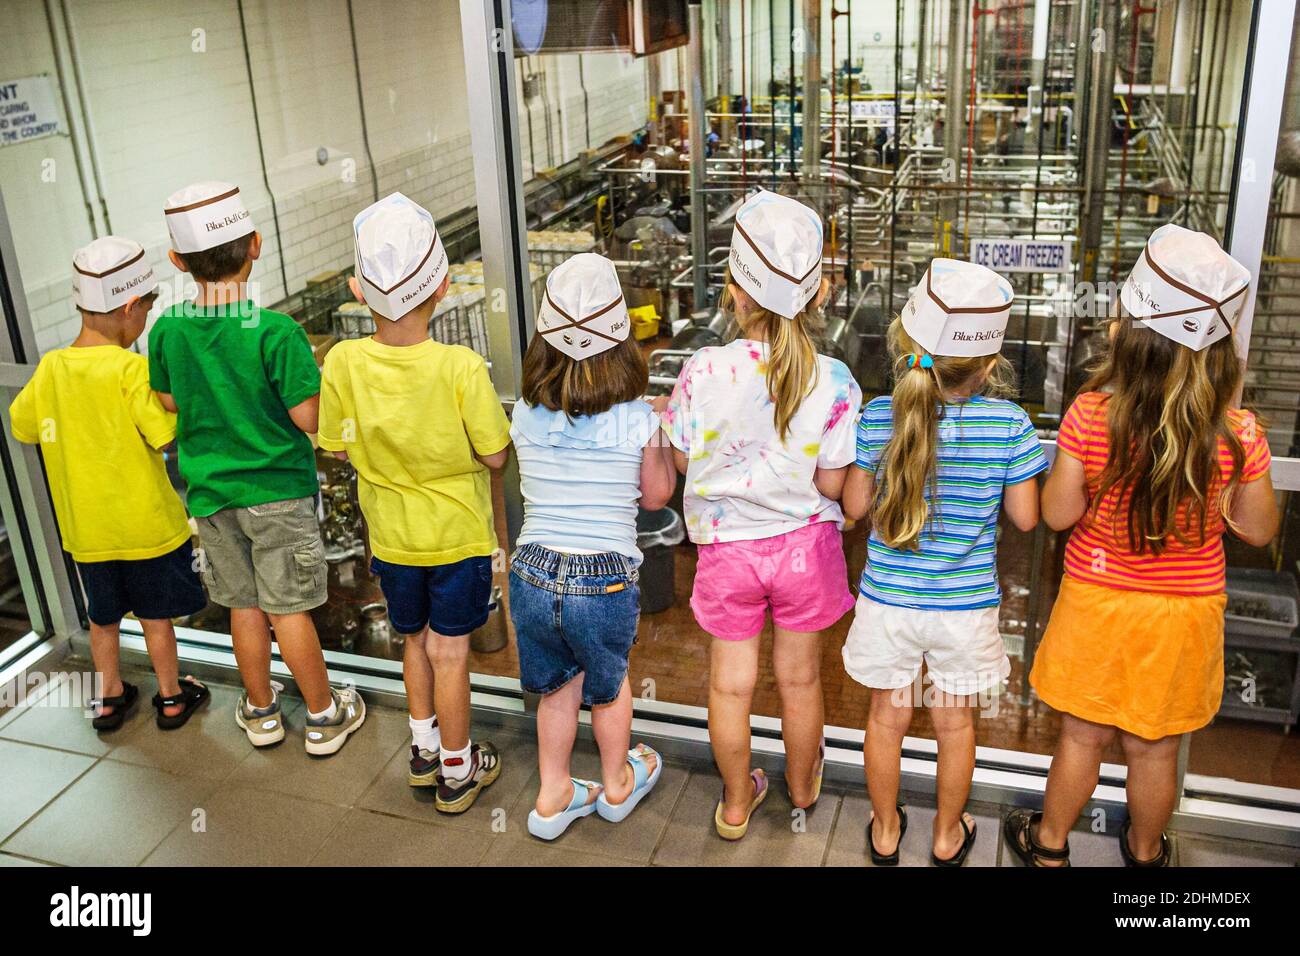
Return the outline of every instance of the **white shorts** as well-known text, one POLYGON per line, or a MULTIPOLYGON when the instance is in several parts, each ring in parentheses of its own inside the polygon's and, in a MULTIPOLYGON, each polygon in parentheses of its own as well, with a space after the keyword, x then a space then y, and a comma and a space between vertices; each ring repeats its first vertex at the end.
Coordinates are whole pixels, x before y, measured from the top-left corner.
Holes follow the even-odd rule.
POLYGON ((856 682, 875 689, 896 689, 910 686, 919 675, 923 659, 932 683, 942 692, 955 695, 975 695, 1001 684, 1011 672, 1001 636, 997 607, 960 610, 930 610, 886 605, 859 595, 855 609, 855 617, 842 651, 845 670, 856 682))

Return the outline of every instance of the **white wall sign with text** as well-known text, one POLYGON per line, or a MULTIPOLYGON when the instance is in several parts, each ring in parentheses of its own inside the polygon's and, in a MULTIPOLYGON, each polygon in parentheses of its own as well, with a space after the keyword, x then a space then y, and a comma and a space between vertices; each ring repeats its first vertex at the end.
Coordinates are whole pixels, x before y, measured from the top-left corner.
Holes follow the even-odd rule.
POLYGON ((49 76, 39 75, 11 80, 0 80, 0 146, 20 144, 60 133, 60 118, 55 91, 49 76))

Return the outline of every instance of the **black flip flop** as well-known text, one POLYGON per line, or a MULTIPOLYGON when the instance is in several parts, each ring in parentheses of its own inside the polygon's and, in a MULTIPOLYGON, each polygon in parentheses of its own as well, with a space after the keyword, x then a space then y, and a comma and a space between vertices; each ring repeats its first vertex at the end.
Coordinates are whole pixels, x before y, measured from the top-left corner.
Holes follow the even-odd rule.
POLYGON ((898 839, 895 850, 889 855, 879 853, 875 847, 873 835, 873 827, 875 816, 873 812, 866 828, 866 834, 869 854, 874 866, 897 866, 899 862, 899 852, 902 840, 907 828, 907 817, 905 805, 899 804, 897 810, 900 820, 900 826, 898 839))
POLYGON ((955 855, 949 858, 940 858, 932 852, 932 865, 942 867, 961 867, 964 863, 975 842, 977 829, 976 825, 967 826, 963 815, 958 819, 964 832, 963 843, 955 855))
POLYGON ((118 729, 124 722, 129 712, 136 704, 138 697, 138 688, 130 683, 122 681, 123 691, 117 696, 92 699, 89 703, 93 712, 99 712, 104 707, 113 707, 112 714, 92 716, 92 726, 96 731, 107 732, 118 729))
POLYGON ((181 690, 175 696, 163 697, 160 692, 153 697, 152 703, 157 712, 156 723, 159 728, 165 730, 177 729, 183 726, 198 708, 210 698, 210 692, 206 686, 190 675, 177 680, 181 690), (164 714, 164 708, 178 706, 183 708, 179 714, 171 715, 164 714))
POLYGON ((1156 868, 1169 866, 1171 854, 1169 841, 1165 833, 1161 832, 1161 850, 1158 856, 1149 860, 1138 860, 1132 853, 1128 839, 1131 821, 1126 819, 1120 828, 1119 839, 1121 854, 1126 867, 1137 868, 1156 868))
POLYGON ((1068 840, 1064 847, 1059 849, 1045 847, 1037 843, 1033 837, 1033 826, 1041 821, 1042 812, 1025 809, 1016 809, 1007 814, 1003 822, 1003 835, 1009 847, 1016 855, 1025 867, 1041 867, 1039 860, 1060 861, 1065 868, 1070 866, 1068 840))

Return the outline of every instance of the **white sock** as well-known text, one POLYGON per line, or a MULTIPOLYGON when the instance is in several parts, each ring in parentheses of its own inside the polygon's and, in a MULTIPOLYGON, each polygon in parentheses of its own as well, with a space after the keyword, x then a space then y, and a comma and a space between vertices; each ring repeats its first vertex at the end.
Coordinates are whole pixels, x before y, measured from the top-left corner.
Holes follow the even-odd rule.
POLYGON ((331 696, 330 703, 327 709, 318 713, 308 711, 308 716, 310 720, 317 722, 328 720, 334 717, 337 712, 336 701, 331 691, 331 696))
POLYGON ((420 720, 413 717, 409 718, 409 725, 412 733, 413 743, 417 748, 436 754, 440 752, 440 730, 436 724, 436 715, 426 719, 420 720))
POLYGON ((471 770, 471 743, 467 742, 463 750, 451 751, 445 748, 441 750, 442 775, 449 780, 458 781, 466 779, 469 775, 471 770))

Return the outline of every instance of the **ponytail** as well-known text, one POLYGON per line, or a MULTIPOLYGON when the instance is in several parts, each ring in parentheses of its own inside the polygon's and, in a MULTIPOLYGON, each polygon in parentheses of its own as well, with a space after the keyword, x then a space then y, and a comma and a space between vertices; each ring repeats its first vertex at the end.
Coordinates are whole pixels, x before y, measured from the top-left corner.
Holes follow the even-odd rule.
POLYGON ((931 508, 937 496, 926 497, 927 488, 932 491, 937 479, 939 423, 945 407, 944 393, 970 388, 984 394, 1007 396, 1012 394, 1013 371, 1004 356, 953 357, 928 355, 907 334, 897 317, 890 325, 888 336, 890 352, 894 359, 894 387, 892 395, 892 432, 876 470, 876 488, 872 511, 873 528, 885 546, 898 550, 919 550, 921 537, 931 518, 931 508))
MULTIPOLYGON (((791 320, 768 310, 757 307, 747 315, 744 324, 744 333, 755 333, 767 342, 766 385, 774 407, 774 423, 778 436, 783 443, 788 437, 793 419, 804 401, 817 385, 819 374, 816 346, 811 333, 819 326, 819 316, 813 304, 808 306, 791 320)), ((733 281, 728 271, 724 286, 723 309, 734 311, 730 290, 733 281)))

